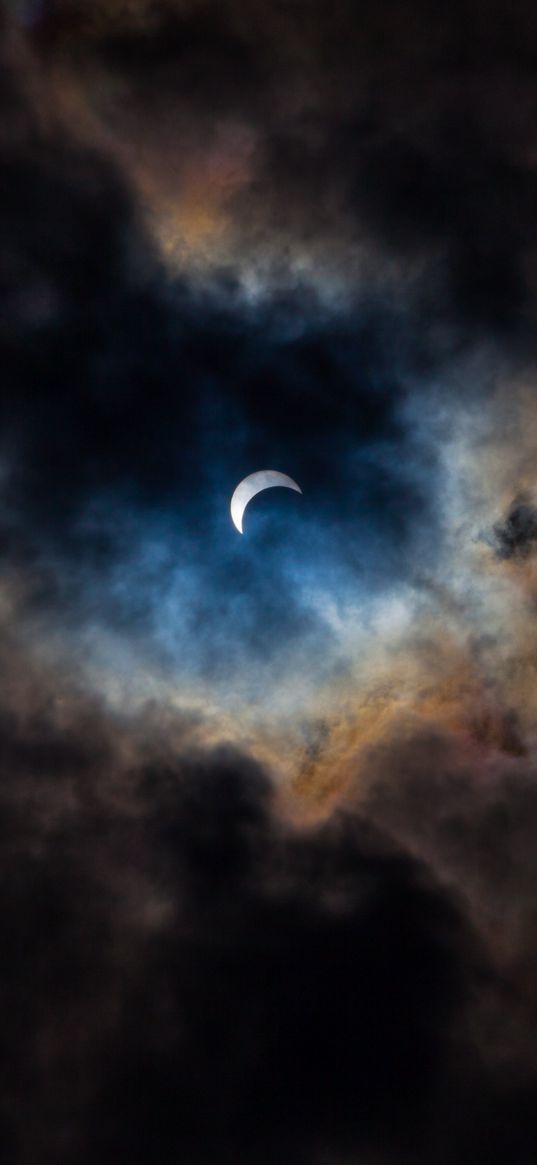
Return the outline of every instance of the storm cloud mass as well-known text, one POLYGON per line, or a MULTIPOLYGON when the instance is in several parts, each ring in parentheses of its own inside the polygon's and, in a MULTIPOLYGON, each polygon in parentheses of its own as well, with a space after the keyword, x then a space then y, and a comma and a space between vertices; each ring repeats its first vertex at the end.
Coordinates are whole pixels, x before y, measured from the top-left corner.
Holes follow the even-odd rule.
POLYGON ((126 1162, 202 1165, 533 1165, 537 1157, 536 687, 537 512, 535 391, 537 22, 531 5, 476 1, 433 13, 429 4, 213 0, 12 0, 0 9, 0 349, 0 739, 1 1127, 4 1158, 15 1165, 126 1162), (242 476, 267 467, 292 475, 304 492, 266 491, 249 504, 242 538, 229 520, 229 498, 242 476))

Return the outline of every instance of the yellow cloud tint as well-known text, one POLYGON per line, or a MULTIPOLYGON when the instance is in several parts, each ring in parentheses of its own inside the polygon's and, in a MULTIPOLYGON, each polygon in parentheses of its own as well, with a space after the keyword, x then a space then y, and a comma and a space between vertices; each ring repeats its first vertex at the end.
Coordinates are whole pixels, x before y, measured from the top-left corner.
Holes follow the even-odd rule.
POLYGON ((220 126, 211 142, 182 150, 178 144, 177 157, 167 152, 154 151, 149 144, 144 150, 127 147, 123 155, 139 190, 153 231, 166 258, 182 261, 190 258, 203 262, 223 258, 226 245, 234 229, 229 210, 229 201, 250 179, 254 139, 248 128, 231 124, 220 126))

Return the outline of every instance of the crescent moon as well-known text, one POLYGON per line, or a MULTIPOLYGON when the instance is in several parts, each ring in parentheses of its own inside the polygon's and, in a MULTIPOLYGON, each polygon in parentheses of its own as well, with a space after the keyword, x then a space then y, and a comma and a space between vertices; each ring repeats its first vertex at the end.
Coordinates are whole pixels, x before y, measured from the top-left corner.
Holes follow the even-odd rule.
POLYGON ((231 517, 236 528, 242 535, 243 531, 242 525, 244 512, 249 502, 256 494, 265 489, 277 486, 286 487, 302 494, 301 489, 295 481, 287 475, 273 470, 262 470, 246 476, 237 486, 232 496, 230 505, 231 517))

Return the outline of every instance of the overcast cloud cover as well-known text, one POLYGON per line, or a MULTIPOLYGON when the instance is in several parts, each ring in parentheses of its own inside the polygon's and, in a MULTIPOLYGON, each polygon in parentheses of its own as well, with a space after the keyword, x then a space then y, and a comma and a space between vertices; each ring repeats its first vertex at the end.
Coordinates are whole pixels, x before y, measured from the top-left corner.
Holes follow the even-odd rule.
POLYGON ((537 1157, 536 859, 537 845, 537 508, 535 395, 537 22, 532 5, 478 0, 433 13, 426 3, 229 0, 12 0, 1 5, 0 232, 0 641, 1 1129, 5 1160, 16 1165, 139 1163, 214 1165, 533 1165, 537 1157), (304 492, 271 491, 251 501, 241 538, 229 520, 229 498, 243 475, 267 466, 292 475, 304 492))

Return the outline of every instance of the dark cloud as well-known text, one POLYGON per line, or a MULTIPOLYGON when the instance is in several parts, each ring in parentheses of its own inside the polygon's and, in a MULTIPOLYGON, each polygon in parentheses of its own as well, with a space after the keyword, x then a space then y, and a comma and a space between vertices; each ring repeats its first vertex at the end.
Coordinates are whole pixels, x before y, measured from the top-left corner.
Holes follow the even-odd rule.
POLYGON ((29 708, 19 730, 2 725, 2 943, 4 1138, 13 1161, 48 1160, 83 1161, 171 1159, 275 1161, 290 1153, 306 1163, 323 1153, 350 1155, 371 1144, 391 1153, 420 1142, 425 1105, 435 1102, 445 1073, 449 1030, 462 1005, 472 948, 457 909, 422 869, 354 815, 341 814, 319 828, 295 829, 278 816, 272 784, 255 761, 231 749, 176 755, 164 736, 133 751, 126 766, 121 762, 123 726, 105 722, 97 706, 72 708, 68 737, 54 728, 54 713, 37 718, 29 708))
MULTIPOLYGON (((319 0, 305 11, 302 5, 275 6, 226 4, 159 4, 135 6, 133 18, 101 14, 90 27, 83 19, 76 36, 70 15, 64 40, 59 16, 55 34, 67 57, 82 63, 98 100, 97 64, 126 85, 123 104, 106 110, 121 132, 131 135, 139 119, 159 140, 163 125, 188 125, 187 146, 214 133, 215 122, 237 119, 254 129, 257 143, 252 175, 240 193, 236 208, 238 252, 263 248, 267 241, 282 253, 305 244, 318 255, 342 245, 337 263, 345 265, 345 250, 358 242, 379 248, 387 264, 397 259, 402 274, 414 271, 421 312, 450 320, 467 343, 480 333, 529 345, 535 286, 528 258, 535 250, 535 174, 531 159, 536 96, 533 75, 537 41, 531 5, 473 3, 464 15, 457 5, 442 14, 417 1, 403 7, 390 2, 359 9, 343 0, 335 5, 319 0)), ((161 146, 169 166, 173 166, 173 137, 161 146)))
POLYGON ((254 47, 226 17, 225 5, 218 7, 207 5, 179 15, 170 7, 161 9, 160 18, 148 27, 125 29, 104 26, 102 38, 98 38, 94 50, 101 60, 113 71, 121 74, 129 81, 134 102, 147 112, 156 114, 164 98, 173 107, 173 103, 190 105, 213 116, 220 103, 224 103, 226 115, 241 114, 249 107, 251 113, 259 106, 264 88, 264 73, 269 66, 264 61, 263 46, 258 42, 254 47))
POLYGON ((535 836, 537 808, 533 760, 499 739, 486 749, 479 735, 477 752, 466 737, 435 731, 407 731, 401 723, 398 734, 368 754, 367 793, 360 787, 361 811, 400 845, 434 867, 442 883, 453 890, 484 939, 496 969, 495 977, 481 980, 475 996, 472 1029, 477 1041, 479 1065, 469 1055, 464 1098, 456 1099, 448 1086, 444 1098, 448 1112, 435 1114, 434 1125, 444 1144, 437 1146, 438 1160, 446 1163, 513 1159, 524 1163, 532 1160, 537 1143, 537 1129, 533 1107, 537 1066, 533 1039, 527 1035, 535 1030, 537 1001, 533 973, 537 940, 532 888, 535 877, 535 836))
POLYGON ((416 78, 396 69, 391 60, 368 79, 367 95, 356 95, 356 110, 336 111, 332 118, 324 108, 312 127, 279 126, 266 140, 266 167, 257 178, 253 194, 259 232, 262 237, 269 207, 269 228, 277 235, 279 229, 314 245, 324 236, 335 246, 341 231, 349 247, 357 237, 375 249, 376 260, 396 261, 400 274, 410 280, 424 329, 442 320, 453 327, 452 345, 473 343, 488 336, 501 344, 520 344, 525 352, 531 339, 534 282, 527 255, 535 253, 535 173, 528 161, 528 134, 536 97, 531 85, 506 73, 500 62, 475 75, 469 62, 461 66, 441 56, 438 61, 416 61, 416 78), (489 96, 498 87, 505 104, 489 96))
POLYGON ((495 524, 493 531, 494 547, 499 558, 506 559, 526 559, 532 554, 537 537, 537 509, 529 495, 521 494, 516 497, 511 504, 504 519, 495 524))
MULTIPOLYGON (((205 750, 188 746, 188 727, 155 707, 142 709, 136 722, 106 714, 99 702, 59 683, 54 700, 48 693, 54 676, 30 671, 0 725, 2 928, 3 1041, 2 1129, 11 1161, 88 1161, 168 1159, 274 1162, 291 1155, 307 1165, 325 1157, 345 1161, 369 1154, 381 1163, 501 1161, 500 1147, 529 1162, 535 1143, 533 1053, 526 1038, 534 1004, 529 961, 505 964, 487 935, 494 893, 511 943, 518 933, 510 908, 519 893, 531 903, 532 833, 525 794, 504 781, 491 791, 484 812, 454 751, 417 739, 398 749, 399 775, 371 756, 372 790, 359 814, 347 804, 318 826, 292 825, 282 813, 276 788, 256 760, 228 745, 205 750), (458 875, 467 862, 479 882, 458 875)), ((5 674, 17 673, 17 658, 4 657, 5 674)))
POLYGON ((112 1152, 120 1128, 130 1128, 129 1146, 136 1159, 144 1160, 153 1142, 166 1155, 185 1152, 194 1160, 210 1160, 217 1151, 230 1160, 245 1157, 275 1162, 283 1151, 310 1161, 319 1150, 355 1151, 360 1145, 414 1135, 413 1122, 420 1123, 419 1105, 427 1098, 442 1042, 442 1026, 452 1001, 451 973, 433 932, 442 928, 442 906, 408 882, 404 864, 362 857, 359 837, 350 826, 347 840, 337 828, 298 846, 281 846, 279 858, 289 885, 269 891, 246 884, 231 902, 225 888, 237 878, 237 851, 219 825, 208 832, 214 845, 201 853, 211 872, 223 862, 223 890, 209 906, 206 927, 198 928, 207 908, 206 896, 198 903, 186 950, 180 940, 165 948, 158 972, 158 991, 168 996, 169 1009, 161 1035, 175 1027, 163 1058, 161 1046, 148 1055, 156 1036, 154 984, 134 998, 134 1014, 125 1016, 126 1042, 108 1087, 107 1115, 98 1121, 98 1140, 112 1152), (426 984, 426 1004, 417 983, 426 984), (397 963, 397 981, 392 978, 393 960, 397 963), (336 900, 335 911, 329 905, 331 893, 336 900))

